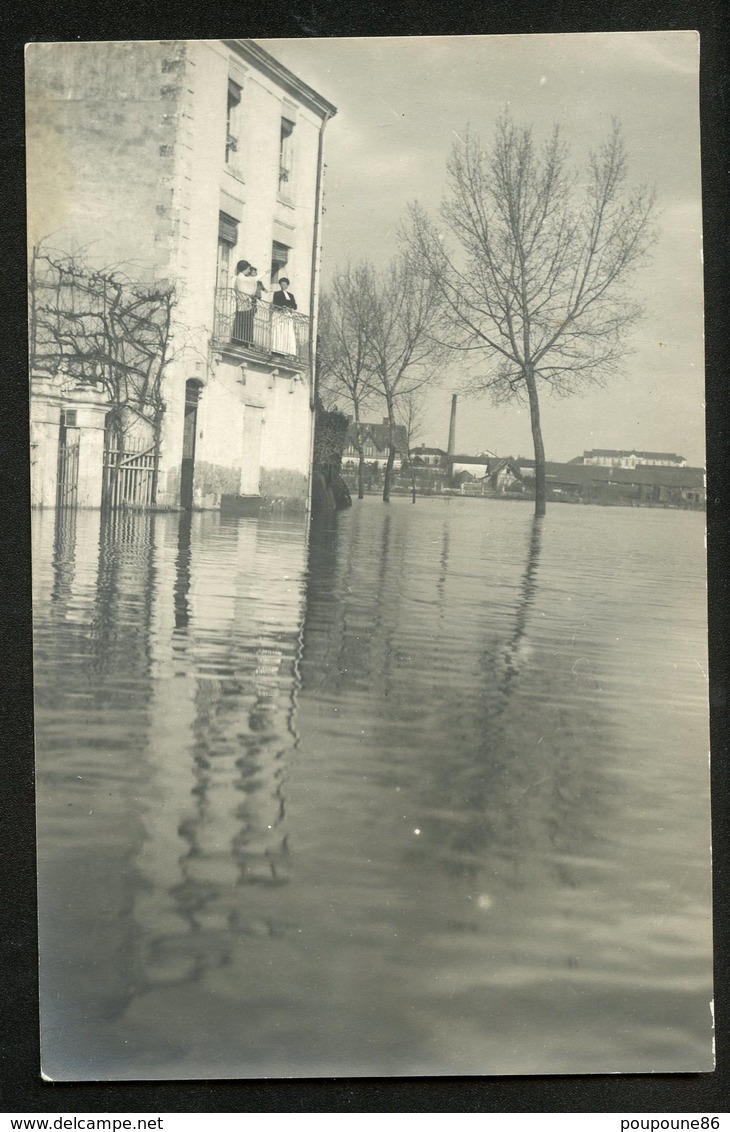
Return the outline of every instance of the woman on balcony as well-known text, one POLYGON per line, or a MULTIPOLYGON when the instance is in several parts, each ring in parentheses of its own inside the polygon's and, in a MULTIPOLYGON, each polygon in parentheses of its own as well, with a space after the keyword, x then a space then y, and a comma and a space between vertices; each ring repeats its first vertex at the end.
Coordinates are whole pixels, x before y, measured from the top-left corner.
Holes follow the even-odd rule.
POLYGON ((253 345, 255 341, 255 319, 257 302, 263 298, 263 294, 266 290, 261 280, 256 278, 257 269, 244 259, 236 263, 236 271, 234 283, 234 289, 236 308, 234 319, 232 338, 236 341, 249 345, 253 345))
POLYGON ((272 352, 296 357, 298 352, 297 347, 296 329, 294 323, 293 311, 297 311, 297 305, 294 295, 288 290, 289 284, 288 278, 282 276, 279 280, 280 291, 273 294, 272 300, 274 309, 272 311, 272 352))

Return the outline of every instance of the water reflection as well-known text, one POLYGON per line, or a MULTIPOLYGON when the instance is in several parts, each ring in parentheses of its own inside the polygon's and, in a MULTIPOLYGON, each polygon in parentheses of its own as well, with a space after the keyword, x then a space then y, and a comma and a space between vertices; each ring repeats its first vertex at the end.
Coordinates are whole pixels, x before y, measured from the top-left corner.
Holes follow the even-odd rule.
POLYGON ((580 531, 563 513, 542 522, 518 505, 436 500, 386 508, 366 502, 307 531, 303 522, 196 515, 62 513, 35 517, 35 639, 44 1068, 52 1077, 155 1077, 385 1073, 610 1071, 706 1067, 709 1029, 706 877, 696 850, 707 832, 703 700, 690 664, 673 668, 667 641, 679 638, 692 656, 703 634, 693 515, 584 514, 580 531), (652 576, 653 603, 647 602, 645 547, 673 568, 652 576), (651 734, 659 702, 664 729, 659 743, 651 734), (655 524, 649 544, 638 520, 655 524))
MULTIPOLYGON (((449 512, 432 548, 439 553, 431 577, 427 546, 409 546, 407 521, 401 520, 394 535, 390 510, 385 512, 379 528, 364 531, 357 512, 344 533, 341 556, 336 529, 328 528, 313 535, 304 640, 304 687, 348 703, 347 724, 351 725, 353 701, 361 700, 359 738, 352 756, 366 780, 398 795, 399 807, 412 813, 416 839, 409 838, 402 850, 403 862, 424 872, 437 868, 451 878, 469 881, 510 864, 509 883, 513 886, 537 849, 530 793, 549 780, 552 791, 539 790, 540 824, 577 843, 582 835, 581 820, 571 816, 571 801, 585 772, 537 741, 535 750, 525 750, 523 708, 513 705, 523 668, 531 663, 530 617, 537 590, 542 521, 534 518, 524 524, 521 574, 515 572, 520 560, 517 539, 505 547, 490 546, 489 572, 501 568, 498 586, 508 592, 495 608, 484 580, 474 579, 484 596, 472 602, 462 576, 463 558, 449 567, 449 512), (364 587, 362 578, 364 547, 377 546, 377 587, 364 587), (435 580, 435 598, 427 592, 435 580)), ((339 745, 352 751, 354 739, 333 721, 339 745)), ((472 931, 473 919, 462 923, 472 931)), ((451 927, 462 922, 451 916, 451 927)))
POLYGON ((119 1014, 132 998, 136 984, 131 863, 143 840, 135 784, 144 779, 144 752, 149 746, 150 663, 150 613, 155 585, 151 534, 155 517, 147 515, 134 524, 88 512, 68 510, 37 524, 36 562, 52 532, 55 546, 49 616, 45 616, 41 573, 35 608, 36 723, 38 759, 38 789, 41 991, 48 1041, 66 1043, 69 1026, 96 1034, 100 1025, 119 1014))
MULTIPOLYGON (((145 965, 149 982, 191 981, 231 961, 231 948, 241 934, 278 931, 276 917, 261 911, 259 900, 239 890, 254 887, 272 888, 287 883, 286 760, 298 741, 293 723, 301 613, 296 557, 303 554, 303 530, 267 531, 263 524, 222 522, 216 530, 215 558, 191 554, 191 517, 180 517, 175 560, 173 649, 176 678, 182 682, 183 693, 175 729, 187 748, 188 766, 187 802, 169 808, 170 826, 160 822, 156 806, 148 828, 147 857, 157 858, 156 842, 174 826, 179 845, 173 884, 166 866, 165 893, 172 914, 163 933, 148 929, 145 965), (293 563, 294 585, 282 572, 281 561, 293 563)), ((168 693, 164 667, 157 685, 161 711, 166 711, 168 693)), ((200 552, 202 530, 196 530, 200 552)), ((167 798, 172 783, 162 791, 167 798)))

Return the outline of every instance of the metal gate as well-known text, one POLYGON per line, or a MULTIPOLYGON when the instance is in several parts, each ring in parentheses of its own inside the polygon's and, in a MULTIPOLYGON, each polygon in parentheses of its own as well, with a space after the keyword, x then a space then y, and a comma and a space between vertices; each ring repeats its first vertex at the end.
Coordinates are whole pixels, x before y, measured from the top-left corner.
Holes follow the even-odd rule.
POLYGON ((59 437, 57 484, 57 507, 73 507, 77 506, 79 460, 80 430, 75 425, 75 412, 62 412, 59 437))
POLYGON ((105 506, 115 509, 122 507, 146 508, 154 503, 157 458, 154 444, 137 451, 120 450, 114 447, 105 448, 104 459, 104 472, 103 501, 105 506))

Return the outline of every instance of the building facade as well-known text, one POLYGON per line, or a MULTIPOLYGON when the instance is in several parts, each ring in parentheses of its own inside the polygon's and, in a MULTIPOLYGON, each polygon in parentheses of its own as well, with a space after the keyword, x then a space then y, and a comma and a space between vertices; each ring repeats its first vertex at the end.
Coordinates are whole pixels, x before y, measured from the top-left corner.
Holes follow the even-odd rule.
MULTIPOLYGON (((382 422, 361 422, 360 428, 365 464, 382 469, 386 467, 389 453, 390 431, 388 419, 384 418, 382 422)), ((347 431, 341 466, 346 470, 357 467, 359 463, 355 422, 351 421, 347 431)), ((408 454, 407 432, 403 425, 395 425, 395 441, 396 453, 393 466, 396 470, 400 469, 408 454)))
POLYGON ((446 451, 433 447, 427 447, 424 443, 419 446, 411 449, 409 453, 409 457, 411 464, 417 467, 446 468, 448 464, 448 455, 446 451))
POLYGON ((27 53, 28 208, 30 246, 82 261, 87 270, 122 274, 139 286, 170 287, 174 298, 161 390, 161 405, 154 426, 131 405, 121 425, 126 450, 111 457, 103 385, 70 379, 74 366, 34 367, 31 390, 35 504, 51 505, 60 499, 66 414, 76 408, 77 504, 99 505, 107 481, 118 484, 117 464, 149 457, 147 504, 165 507, 216 508, 231 500, 303 510, 308 505, 313 431, 314 378, 324 131, 336 108, 251 40, 32 44, 27 53), (259 302, 236 289, 236 264, 247 260, 265 289, 259 302), (284 277, 297 306, 276 307, 271 300, 284 277))
MULTIPOLYGON (((548 492, 552 498, 567 498, 576 501, 638 506, 655 506, 703 509, 706 502, 705 469, 686 466, 638 465, 632 468, 570 462, 565 464, 547 461, 545 467, 548 492)), ((529 482, 534 478, 535 463, 533 459, 519 457, 515 462, 524 478, 529 482)))
POLYGON ((583 456, 576 461, 588 465, 632 469, 640 466, 687 467, 687 461, 683 456, 672 453, 652 452, 632 450, 594 450, 585 450, 583 456))

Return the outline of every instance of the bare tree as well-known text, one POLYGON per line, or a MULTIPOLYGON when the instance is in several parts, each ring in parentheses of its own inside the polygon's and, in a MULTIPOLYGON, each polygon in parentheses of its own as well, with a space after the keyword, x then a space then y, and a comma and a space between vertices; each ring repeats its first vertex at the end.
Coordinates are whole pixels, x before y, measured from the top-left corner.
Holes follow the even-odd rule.
POLYGON ((326 409, 332 409, 344 403, 347 410, 352 409, 358 455, 358 499, 364 499, 364 470, 365 462, 362 423, 362 413, 373 400, 374 394, 369 365, 371 328, 374 311, 373 297, 375 289, 373 270, 369 264, 360 264, 354 267, 348 266, 336 274, 329 289, 322 297, 319 308, 317 357, 318 361, 318 392, 326 409))
POLYGON ((73 386, 102 388, 109 401, 108 426, 121 453, 126 433, 135 421, 148 428, 157 454, 165 405, 162 393, 163 372, 170 359, 171 320, 174 303, 174 289, 168 284, 141 285, 110 269, 100 271, 85 264, 77 257, 35 248, 30 262, 30 360, 32 372, 60 375, 73 386))
POLYGON ((407 439, 408 453, 408 465, 411 484, 412 502, 416 503, 417 491, 417 485, 415 473, 415 467, 411 458, 411 451, 414 446, 415 439, 420 433, 423 427, 425 411, 423 401, 418 390, 412 390, 402 397, 398 412, 399 422, 402 426, 407 439))
POLYGON ((385 398, 389 431, 389 450, 384 479, 383 501, 389 503, 396 450, 396 430, 398 407, 408 396, 436 381, 446 349, 436 334, 440 321, 443 290, 436 275, 414 273, 405 254, 400 254, 385 273, 373 276, 372 318, 369 336, 370 362, 373 378, 385 398))
POLYGON ((540 418, 540 393, 543 389, 567 396, 592 383, 601 384, 615 372, 626 351, 626 333, 642 312, 628 291, 632 273, 654 241, 654 194, 645 187, 627 188, 627 159, 619 125, 615 123, 609 138, 590 157, 581 178, 569 170, 568 155, 557 127, 542 148, 536 145, 531 128, 517 125, 505 114, 498 121, 491 149, 484 149, 477 138, 468 135, 455 145, 447 167, 448 185, 440 214, 448 232, 443 235, 418 205, 411 206, 408 237, 414 268, 430 278, 440 294, 449 326, 442 331, 459 349, 482 352, 491 364, 488 374, 476 380, 476 387, 489 391, 495 402, 528 401, 535 456, 535 513, 542 516, 546 505, 545 454, 540 418), (448 246, 448 233, 457 249, 448 246))

